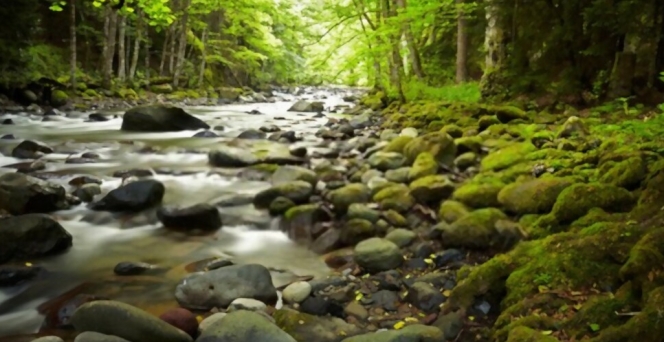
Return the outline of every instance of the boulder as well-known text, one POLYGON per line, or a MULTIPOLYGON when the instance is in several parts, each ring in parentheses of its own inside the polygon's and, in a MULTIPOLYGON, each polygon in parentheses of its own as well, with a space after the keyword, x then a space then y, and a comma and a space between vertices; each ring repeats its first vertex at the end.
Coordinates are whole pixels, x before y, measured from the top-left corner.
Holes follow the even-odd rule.
POLYGON ((53 153, 53 149, 50 147, 42 143, 30 140, 24 140, 12 150, 12 157, 20 159, 34 159, 42 157, 44 154, 48 154, 53 153))
POLYGON ((367 204, 361 203, 353 203, 348 207, 347 216, 350 219, 362 219, 367 221, 371 223, 376 223, 380 218, 380 212, 374 209, 370 208, 367 204))
POLYGON ((436 327, 434 327, 418 324, 410 325, 398 330, 393 330, 370 333, 359 335, 342 340, 342 342, 437 342, 444 341, 444 336, 442 331, 436 327))
POLYGON ((498 194, 498 202, 504 206, 507 211, 521 215, 528 214, 544 214, 550 212, 555 203, 558 196, 563 190, 572 184, 572 181, 564 178, 540 178, 518 183, 511 184, 503 188, 498 194))
POLYGON ((439 219, 448 223, 453 223, 459 219, 468 215, 472 211, 467 206, 460 202, 453 200, 446 200, 441 203, 438 214, 439 219))
POLYGON ((199 325, 195 315, 191 311, 181 308, 176 308, 168 311, 159 316, 160 319, 177 328, 183 331, 189 335, 195 337, 198 331, 198 327, 199 325))
POLYGON ((315 238, 312 233, 313 228, 319 223, 330 220, 330 213, 317 203, 294 206, 287 210, 284 214, 283 218, 280 222, 280 229, 288 234, 291 240, 309 243, 315 238))
POLYGON ((371 191, 366 185, 359 183, 352 183, 335 190, 328 192, 327 199, 333 204, 335 212, 342 214, 346 213, 350 205, 356 203, 367 203, 371 198, 371 191))
POLYGON ((583 216, 592 208, 600 208, 606 211, 613 212, 626 212, 630 210, 634 202, 635 198, 629 191, 623 188, 611 185, 599 183, 591 183, 587 184, 574 184, 565 188, 559 195, 556 200, 549 215, 557 222, 562 224, 571 222, 583 216))
POLYGON ((239 134, 237 138, 241 139, 256 140, 266 139, 267 137, 266 133, 262 131, 254 129, 248 129, 239 134))
POLYGON ((150 132, 165 132, 191 130, 207 129, 211 128, 206 123, 177 107, 155 105, 132 108, 124 114, 121 130, 129 131, 150 132))
POLYGON ((258 209, 268 209, 273 200, 279 197, 285 197, 297 204, 301 204, 307 202, 309 198, 313 193, 313 188, 311 184, 305 181, 297 180, 278 184, 271 187, 258 193, 254 198, 253 204, 258 209))
POLYGON ((407 229, 399 228, 393 230, 386 235, 385 239, 392 242, 400 248, 405 247, 409 245, 414 241, 417 236, 416 233, 407 229))
POLYGON ((13 215, 19 215, 29 213, 46 213, 59 210, 66 209, 69 205, 66 198, 66 193, 63 187, 57 184, 46 181, 20 173, 6 173, 0 176, 0 211, 4 210, 13 215))
POLYGON ((495 208, 477 209, 476 210, 461 218, 450 225, 445 225, 441 227, 441 241, 445 247, 458 247, 474 249, 486 249, 490 248, 499 242, 496 224, 499 220, 507 219, 507 216, 501 211, 495 208))
POLYGON ((72 237, 59 223, 48 216, 43 214, 28 214, 24 215, 0 219, 0 263, 13 259, 21 259, 32 258, 64 252, 72 246, 72 237))
POLYGON ((448 198, 455 191, 455 186, 445 175, 430 175, 418 179, 412 182, 409 187, 410 189, 410 194, 419 202, 423 204, 436 203, 448 198))
POLYGON ((296 311, 291 309, 279 309, 274 314, 276 325, 285 331, 297 341, 334 342, 340 342, 344 337, 353 336, 362 332, 356 325, 350 324, 339 318, 327 316, 318 316, 296 311))
POLYGON ((378 238, 370 238, 359 243, 355 246, 354 253, 354 258, 358 265, 370 272, 379 272, 394 269, 402 265, 403 259, 398 246, 389 240, 378 238))
POLYGON ((381 209, 386 210, 394 210, 400 213, 404 213, 411 209, 415 203, 415 198, 411 195, 409 187, 403 184, 390 185, 388 184, 373 196, 373 200, 379 204, 381 209))
POLYGON ((288 111, 293 112, 320 112, 324 111, 324 102, 317 101, 313 102, 302 100, 298 101, 289 108, 288 111))
POLYGON ((363 240, 376 236, 376 230, 373 223, 369 221, 363 219, 359 219, 355 218, 357 219, 352 219, 346 222, 341 229, 341 242, 346 245, 352 246, 363 240))
POLYGON ((368 161, 369 165, 381 171, 393 170, 402 167, 406 161, 403 155, 397 152, 385 152, 381 151, 373 154, 369 157, 368 161))
POLYGON ((300 303, 304 301, 312 292, 312 286, 307 282, 303 281, 299 281, 291 284, 286 287, 283 291, 282 295, 284 302, 289 303, 300 303))
POLYGON ((77 309, 72 317, 71 322, 75 329, 80 332, 90 331, 120 337, 132 342, 136 341, 149 342, 191 342, 192 338, 184 332, 157 318, 133 306, 124 303, 113 301, 100 300, 83 304, 77 309))
POLYGON ((449 167, 453 166, 453 163, 456 156, 456 146, 452 137, 446 133, 442 132, 432 132, 412 139, 404 146, 403 153, 409 165, 412 164, 421 153, 426 152, 431 154, 439 165, 443 165, 449 167))
POLYGON ((439 168, 438 164, 433 155, 428 152, 424 152, 419 154, 409 170, 408 177, 409 181, 413 181, 423 177, 437 174, 439 168))
POLYGON ((137 212, 157 205, 161 202, 165 192, 165 187, 161 182, 151 179, 144 179, 131 182, 111 191, 100 200, 91 204, 90 207, 93 210, 100 210, 116 212, 120 212, 124 211, 131 212, 137 212))
POLYGON ((253 299, 249 298, 239 298, 231 302, 228 307, 226 311, 228 313, 235 311, 241 310, 256 311, 264 311, 268 310, 266 304, 258 300, 253 299))
POLYGON ((250 166, 260 163, 259 159, 253 155, 250 151, 232 148, 229 147, 222 150, 214 150, 209 152, 208 157, 209 162, 212 166, 234 168, 250 166))
POLYGON ((253 264, 237 265, 224 267, 207 272, 194 273, 185 278, 176 288, 175 296, 182 307, 197 310, 209 310, 215 307, 222 308, 226 307, 237 298, 251 298, 259 300, 269 305, 275 305, 277 300, 277 292, 273 284, 269 270, 261 265, 253 264))
POLYGON ((273 185, 276 185, 286 183, 293 181, 305 181, 309 183, 314 187, 318 181, 318 177, 315 172, 306 168, 298 166, 286 165, 284 166, 280 166, 272 175, 270 180, 273 185))
POLYGON ((495 180, 491 181, 477 182, 469 182, 456 189, 452 195, 453 199, 471 207, 481 209, 479 208, 496 207, 500 206, 498 199, 498 195, 505 186, 502 182, 495 180))
POLYGON ((218 209, 214 206, 205 203, 201 203, 188 207, 183 208, 173 207, 161 207, 157 212, 157 217, 162 224, 167 228, 183 229, 188 230, 199 229, 209 231, 218 229, 222 227, 222 221, 218 209))
POLYGON ((240 310, 229 313, 222 318, 216 320, 204 329, 202 333, 196 341, 199 342, 220 342, 224 341, 241 342, 296 342, 295 339, 275 325, 265 315, 255 312, 244 310, 240 310))

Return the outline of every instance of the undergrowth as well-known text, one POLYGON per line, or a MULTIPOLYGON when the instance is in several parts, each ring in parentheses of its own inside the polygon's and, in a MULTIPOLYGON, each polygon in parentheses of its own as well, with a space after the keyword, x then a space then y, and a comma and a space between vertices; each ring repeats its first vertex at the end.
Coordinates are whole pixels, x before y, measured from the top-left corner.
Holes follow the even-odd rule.
POLYGON ((438 87, 430 86, 421 82, 416 80, 413 80, 406 83, 403 87, 404 95, 407 101, 415 101, 420 100, 437 101, 456 102, 475 103, 479 102, 481 96, 478 82, 472 82, 461 84, 451 84, 438 87))

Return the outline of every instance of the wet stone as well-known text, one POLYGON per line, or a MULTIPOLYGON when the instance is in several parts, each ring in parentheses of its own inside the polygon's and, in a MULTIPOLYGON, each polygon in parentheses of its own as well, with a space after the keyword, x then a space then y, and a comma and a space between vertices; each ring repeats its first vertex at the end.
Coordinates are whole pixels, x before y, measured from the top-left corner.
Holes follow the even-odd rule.
POLYGON ((207 130, 199 132, 198 132, 193 135, 193 137, 200 138, 216 138, 220 136, 211 131, 207 130))
POLYGON ((156 267, 148 263, 136 262, 132 262, 126 261, 128 262, 121 262, 116 265, 114 269, 114 274, 122 276, 130 276, 139 275, 149 271, 156 267))
POLYGON ((190 311, 186 309, 182 308, 176 308, 170 310, 159 316, 160 319, 173 326, 183 331, 189 335, 193 337, 197 334, 199 325, 195 315, 190 311))
POLYGON ((376 307, 381 308, 387 311, 397 311, 398 306, 399 302, 399 298, 396 292, 392 291, 385 290, 381 290, 371 295, 372 307, 376 307))
POLYGON ((170 207, 162 207, 157 212, 157 217, 162 224, 167 228, 182 229, 186 230, 199 229, 208 231, 212 230, 216 230, 222 227, 222 223, 221 216, 217 208, 208 204, 202 203, 196 205, 184 208, 170 207))
POLYGON ((0 287, 7 287, 14 286, 21 283, 32 279, 38 276, 38 274, 42 272, 43 268, 38 266, 14 265, 8 264, 10 265, 0 265, 0 287))
POLYGON ((434 258, 434 263, 438 269, 439 268, 446 267, 452 263, 464 260, 466 256, 460 250, 456 249, 448 249, 442 252, 438 252, 434 258))
POLYGON ((401 279, 402 277, 398 271, 394 270, 382 272, 371 277, 371 280, 378 283, 377 285, 381 290, 398 291, 401 289, 402 283, 401 279))
POLYGON ((427 313, 431 313, 439 311, 439 307, 446 299, 435 287, 423 282, 415 282, 409 289, 407 297, 407 301, 417 308, 427 313))
POLYGON ((403 267, 408 270, 423 270, 428 268, 429 267, 424 258, 413 258, 406 260, 403 267))
POLYGON ((68 183, 69 185, 76 186, 81 186, 85 184, 102 184, 101 180, 97 178, 89 176, 81 176, 71 179, 68 183))
POLYGON ((309 297, 300 304, 300 311, 306 313, 313 315, 320 316, 331 315, 331 316, 343 318, 345 314, 344 313, 344 308, 340 305, 334 302, 318 297, 309 297))
POLYGON ((116 336, 103 334, 91 331, 87 331, 80 334, 75 338, 74 342, 131 342, 124 339, 116 336))
POLYGON ((152 171, 148 169, 133 169, 129 170, 125 170, 117 171, 112 174, 112 177, 117 178, 139 177, 137 178, 145 177, 149 177, 153 175, 152 171))

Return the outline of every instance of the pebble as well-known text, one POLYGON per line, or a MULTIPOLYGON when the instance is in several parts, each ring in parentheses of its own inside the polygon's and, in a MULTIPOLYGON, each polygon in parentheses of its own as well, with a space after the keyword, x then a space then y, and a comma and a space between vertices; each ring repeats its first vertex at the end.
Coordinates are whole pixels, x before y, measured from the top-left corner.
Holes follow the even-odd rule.
POLYGON ((227 314, 228 313, 219 312, 215 313, 208 317, 202 320, 199 325, 199 332, 203 332, 212 325, 216 324, 216 323, 224 318, 227 314))
POLYGON ((228 313, 235 311, 241 310, 256 311, 266 311, 267 309, 266 304, 258 300, 253 299, 249 298, 239 298, 232 301, 227 309, 228 313))
POLYGON ((300 282, 295 282, 287 286, 283 291, 282 295, 284 302, 289 303, 300 303, 304 301, 308 297, 311 295, 313 289, 311 284, 309 282, 299 281, 300 282))

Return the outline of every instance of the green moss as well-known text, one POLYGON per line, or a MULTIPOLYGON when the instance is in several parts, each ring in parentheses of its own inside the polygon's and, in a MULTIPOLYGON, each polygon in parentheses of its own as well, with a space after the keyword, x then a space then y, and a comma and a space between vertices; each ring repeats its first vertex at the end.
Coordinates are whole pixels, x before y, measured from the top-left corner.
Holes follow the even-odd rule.
POLYGON ((276 198, 270 203, 269 210, 270 215, 277 216, 283 214, 296 205, 293 201, 285 197, 280 196, 276 198))
POLYGON ((319 204, 302 204, 304 205, 299 205, 292 207, 286 211, 284 215, 284 219, 289 220, 293 220, 302 215, 308 215, 321 209, 319 204))
POLYGON ((252 165, 247 168, 250 169, 254 170, 271 174, 275 172, 280 166, 276 164, 270 164, 262 163, 260 164, 252 165))
POLYGON ((487 111, 494 114, 500 122, 505 123, 510 122, 514 120, 529 120, 527 113, 523 110, 517 107, 513 106, 488 106, 487 111))
POLYGON ((454 140, 459 154, 467 152, 472 152, 477 153, 481 152, 483 139, 479 136, 473 136, 471 137, 464 137, 458 138, 454 140))
POLYGON ((374 195, 373 200, 378 203, 383 210, 394 210, 401 213, 409 210, 415 203, 415 199, 411 195, 408 186, 401 184, 386 187, 374 195))
POLYGON ((601 176, 600 182, 626 188, 633 188, 639 186, 640 184, 645 178, 647 174, 647 165, 644 158, 640 157, 633 157, 617 163, 601 176))
POLYGON ((452 166, 456 153, 456 146, 452 138, 447 134, 439 132, 431 132, 433 133, 428 133, 413 139, 413 140, 406 144, 403 152, 408 164, 411 165, 421 153, 428 152, 433 155, 439 165, 443 165, 452 166))
POLYGON ((474 180, 469 183, 467 183, 456 189, 452 195, 453 199, 463 203, 471 207, 476 208, 498 207, 500 204, 498 200, 498 193, 504 188, 505 184, 495 179, 489 179, 481 182, 474 180))
POLYGON ((444 175, 430 175, 418 179, 412 182, 409 187, 411 195, 419 202, 425 204, 436 203, 449 197, 455 189, 455 185, 444 175))
POLYGON ((61 107, 67 104, 69 97, 66 92, 65 92, 61 90, 54 90, 51 95, 51 97, 50 101, 52 106, 55 107, 61 107))
POLYGON ((340 214, 344 214, 352 203, 367 203, 370 198, 370 190, 366 185, 359 183, 352 183, 328 193, 327 198, 333 205, 336 212, 340 214))
POLYGON ((458 201, 452 200, 446 200, 441 203, 438 213, 439 215, 439 219, 448 223, 453 223, 463 217, 467 216, 471 210, 467 206, 462 203, 458 201))
POLYGON ((364 240, 376 236, 376 230, 373 224, 369 221, 362 219, 351 219, 344 224, 341 230, 340 239, 343 244, 349 246, 353 246, 358 243, 364 240))
POLYGON ((492 247, 496 241, 497 233, 495 226, 498 220, 506 219, 507 217, 503 212, 495 208, 477 209, 476 210, 454 222, 452 224, 441 229, 442 233, 441 240, 444 246, 480 249, 487 249, 492 247))
POLYGON ((519 143, 503 148, 491 153, 481 161, 481 166, 482 170, 493 170, 495 171, 505 169, 518 163, 524 160, 525 156, 529 153, 535 151, 536 147, 530 142, 526 142, 524 143, 519 143))
POLYGON ((459 138, 463 135, 463 131, 458 125, 454 124, 448 124, 450 125, 445 125, 441 130, 441 132, 447 133, 449 135, 454 138, 459 138))
POLYGON ((188 89, 186 92, 187 99, 188 98, 193 99, 197 99, 202 97, 202 95, 197 91, 193 89, 188 89))
POLYGON ((610 327, 601 331, 600 335, 590 341, 597 342, 612 342, 635 341, 659 341, 664 334, 664 325, 661 324, 661 311, 664 306, 664 287, 659 287, 648 293, 643 309, 638 314, 622 325, 610 327))
POLYGON ((555 203, 558 196, 564 189, 573 183, 565 178, 542 178, 527 181, 520 183, 513 183, 503 188, 498 195, 498 202, 504 206, 509 211, 518 214, 539 214, 548 213, 552 208, 555 203))
POLYGON ((405 147, 408 143, 414 139, 415 138, 413 138, 409 136, 398 136, 388 143, 388 144, 383 150, 383 151, 388 152, 394 152, 403 153, 405 147))
POLYGON ((83 95, 92 98, 98 98, 101 96, 93 89, 88 89, 83 92, 83 95))
MULTIPOLYGON (((560 341, 554 337, 544 335, 540 332, 525 326, 518 326, 509 331, 509 337, 506 342, 555 342, 560 341)), ((545 319, 543 318, 534 318, 537 319, 545 319)))
POLYGON ((165 84, 157 84, 151 83, 150 90, 155 93, 160 94, 171 94, 173 91, 172 85, 167 83, 165 84))
POLYGON ((500 124, 500 121, 494 116, 482 116, 478 121, 479 130, 482 131, 487 130, 489 127, 500 124))
POLYGON ((115 96, 126 100, 136 100, 138 99, 138 95, 133 89, 121 88, 117 90, 114 93, 115 96))
POLYGON ((406 218, 404 218, 401 214, 394 210, 388 210, 382 213, 386 221, 391 225, 395 227, 406 227, 408 223, 407 222, 406 218))
POLYGON ((432 154, 428 152, 423 152, 418 155, 415 161, 409 171, 408 178, 411 181, 413 181, 426 176, 435 175, 438 171, 438 165, 432 154))
POLYGON ((571 222, 585 215, 591 208, 596 207, 601 208, 608 211, 621 212, 629 211, 634 200, 632 195, 625 189, 610 185, 597 183, 589 184, 575 184, 564 189, 558 197, 552 209, 551 214, 555 221, 562 224, 571 222))

